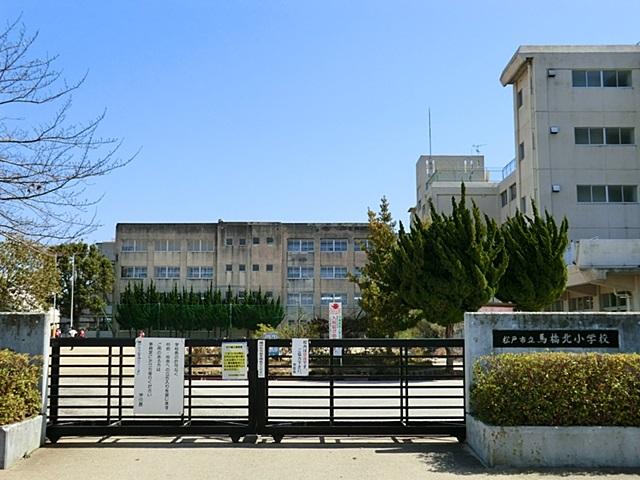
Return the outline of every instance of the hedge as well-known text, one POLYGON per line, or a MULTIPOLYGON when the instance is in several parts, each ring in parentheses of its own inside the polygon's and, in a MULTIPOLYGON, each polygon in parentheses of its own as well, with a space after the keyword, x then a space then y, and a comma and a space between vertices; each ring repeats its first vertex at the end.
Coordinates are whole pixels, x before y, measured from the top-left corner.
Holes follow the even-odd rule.
POLYGON ((19 354, 4 348, 0 353, 0 426, 20 421, 31 416, 38 415, 41 408, 41 398, 39 390, 39 382, 41 366, 35 358, 25 354, 19 354))
POLYGON ((563 352, 538 352, 522 354, 504 354, 482 357, 474 364, 474 383, 471 388, 470 404, 472 413, 483 422, 494 425, 509 426, 523 425, 536 426, 640 426, 640 354, 567 353, 563 352))

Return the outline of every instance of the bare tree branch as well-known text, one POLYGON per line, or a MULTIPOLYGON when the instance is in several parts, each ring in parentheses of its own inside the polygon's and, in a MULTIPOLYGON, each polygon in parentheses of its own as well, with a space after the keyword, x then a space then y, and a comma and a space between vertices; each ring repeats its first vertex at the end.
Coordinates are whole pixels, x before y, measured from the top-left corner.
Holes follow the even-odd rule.
POLYGON ((16 234, 39 241, 66 241, 86 235, 97 227, 95 211, 91 216, 89 210, 100 200, 86 196, 86 182, 92 178, 103 176, 129 163, 136 155, 123 159, 117 156, 123 141, 116 138, 101 138, 97 132, 106 111, 85 123, 73 123, 68 118, 72 103, 72 93, 84 83, 87 74, 75 83, 67 84, 55 66, 56 57, 32 58, 30 51, 39 35, 28 35, 19 18, 14 22, 9 24, 0 34, 0 234, 16 234), (40 123, 28 120, 32 118, 42 118, 43 114, 50 117, 40 123))

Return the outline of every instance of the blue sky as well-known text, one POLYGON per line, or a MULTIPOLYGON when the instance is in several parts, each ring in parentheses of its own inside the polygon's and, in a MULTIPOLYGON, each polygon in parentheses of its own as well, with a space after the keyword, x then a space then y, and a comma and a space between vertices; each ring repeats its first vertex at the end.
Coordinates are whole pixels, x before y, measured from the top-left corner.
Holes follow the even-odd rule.
POLYGON ((71 82, 88 72, 87 81, 75 95, 71 120, 84 121, 108 109, 100 134, 123 138, 122 157, 142 149, 133 162, 125 168, 91 183, 88 190, 96 197, 104 195, 96 210, 101 227, 85 240, 97 241, 113 239, 116 222, 296 221, 366 221, 366 207, 376 208, 382 195, 388 196, 396 219, 407 221, 407 209, 415 203, 415 161, 428 150, 427 107, 431 107, 433 154, 467 154, 478 143, 489 167, 499 169, 514 156, 511 89, 502 87, 497 78, 519 44, 634 44, 639 41, 640 1, 560 1, 318 1, 110 1, 106 2, 1 0, 0 11, 5 23, 20 15, 29 32, 40 31, 36 51, 60 55, 58 66, 71 82))

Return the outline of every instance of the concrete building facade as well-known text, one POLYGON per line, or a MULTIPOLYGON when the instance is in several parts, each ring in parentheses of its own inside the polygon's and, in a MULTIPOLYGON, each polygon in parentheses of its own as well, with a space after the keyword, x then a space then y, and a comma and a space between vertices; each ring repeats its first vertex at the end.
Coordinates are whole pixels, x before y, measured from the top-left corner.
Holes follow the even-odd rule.
POLYGON ((413 212, 421 218, 429 218, 425 201, 432 200, 439 211, 450 211, 450 198, 460 194, 460 182, 465 180, 468 197, 474 200, 485 214, 501 223, 519 210, 530 214, 533 200, 541 212, 547 210, 559 221, 566 216, 569 222, 569 237, 573 245, 567 257, 570 262, 568 289, 553 309, 575 311, 604 310, 612 311, 640 310, 640 263, 631 261, 640 239, 640 208, 638 187, 640 183, 640 155, 638 149, 640 130, 640 45, 617 45, 612 46, 520 46, 509 61, 500 78, 502 86, 513 86, 514 138, 515 158, 504 167, 500 182, 492 182, 484 171, 484 159, 466 156, 456 157, 421 156, 416 164, 417 202, 413 212), (607 250, 615 257, 609 265, 598 263, 585 266, 584 259, 607 250))
POLYGON ((525 212, 530 211, 532 200, 558 218, 568 217, 571 240, 594 238, 613 239, 640 238, 640 205, 638 201, 638 186, 640 182, 640 161, 636 136, 640 130, 640 46, 521 46, 508 63, 500 78, 501 84, 513 86, 515 170, 512 175, 500 183, 500 195, 516 184, 517 198, 500 207, 500 219, 504 220, 518 208, 525 212))
POLYGON ((368 225, 364 223, 291 223, 269 222, 220 222, 214 223, 180 224, 121 223, 116 226, 116 279, 114 303, 118 303, 119 295, 131 282, 154 283, 158 291, 169 291, 176 286, 200 292, 205 291, 211 286, 224 291, 228 288, 240 296, 247 292, 261 290, 264 294, 280 298, 290 320, 299 318, 326 317, 329 301, 338 300, 342 302, 345 315, 355 315, 358 311, 359 293, 355 285, 346 277, 349 273, 357 275, 366 260, 364 246, 368 233, 368 225))

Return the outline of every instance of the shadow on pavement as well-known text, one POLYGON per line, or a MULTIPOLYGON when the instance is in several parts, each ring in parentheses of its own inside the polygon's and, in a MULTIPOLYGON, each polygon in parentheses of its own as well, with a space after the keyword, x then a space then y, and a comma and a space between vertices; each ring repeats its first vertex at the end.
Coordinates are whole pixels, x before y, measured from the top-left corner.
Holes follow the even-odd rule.
POLYGON ((467 446, 447 437, 332 437, 322 436, 304 437, 288 436, 280 443, 276 443, 269 437, 248 438, 235 444, 227 436, 176 436, 174 437, 103 437, 99 438, 67 437, 55 444, 47 443, 44 448, 55 449, 101 449, 105 448, 126 449, 173 449, 177 448, 188 449, 212 448, 221 449, 237 448, 246 449, 371 449, 377 454, 383 455, 394 454, 412 454, 417 456, 429 472, 466 476, 471 475, 527 475, 563 477, 598 476, 621 474, 638 475, 640 471, 636 469, 604 469, 600 470, 562 469, 557 468, 529 470, 490 468, 484 467, 467 446))

